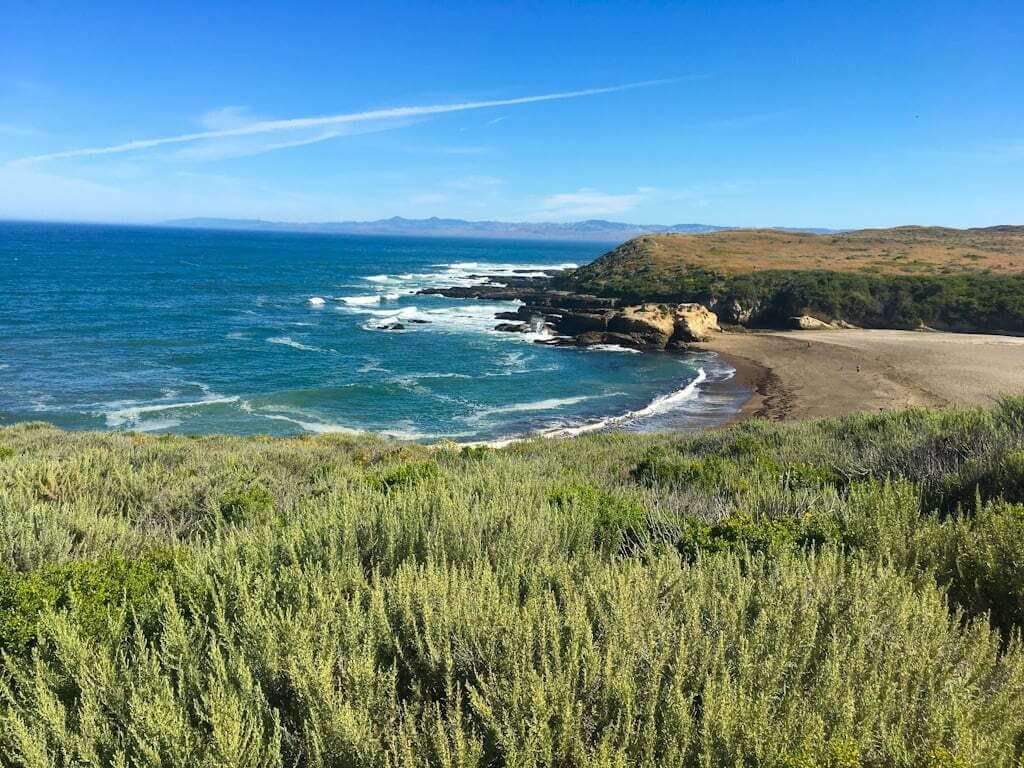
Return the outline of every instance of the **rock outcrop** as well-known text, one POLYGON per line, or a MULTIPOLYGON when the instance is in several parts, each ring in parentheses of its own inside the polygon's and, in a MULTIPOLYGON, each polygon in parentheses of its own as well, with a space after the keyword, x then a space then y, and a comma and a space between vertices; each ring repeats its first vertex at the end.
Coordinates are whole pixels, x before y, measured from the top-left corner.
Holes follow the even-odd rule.
POLYGON ((790 318, 791 327, 796 330, 818 330, 835 329, 836 326, 808 315, 794 317, 790 318))
POLYGON ((549 323, 545 323, 539 324, 523 322, 515 323, 500 323, 495 325, 494 329, 501 332, 522 333, 555 333, 555 327, 549 323))
POLYGON ((530 328, 524 323, 499 323, 493 328, 497 331, 506 332, 526 332, 530 328))
POLYGON ((678 343, 700 342, 709 340, 712 334, 721 331, 717 316, 702 304, 692 303, 676 305, 674 312, 674 331, 671 341, 678 343))
POLYGON ((561 314, 557 325, 560 332, 567 335, 575 335, 592 332, 603 332, 608 330, 609 321, 616 314, 611 309, 597 312, 567 311, 561 314))
POLYGON ((604 332, 592 331, 577 334, 573 339, 572 343, 577 346, 590 346, 607 343, 608 334, 604 332))
POLYGON ((537 280, 510 278, 507 283, 425 289, 420 293, 442 295, 446 297, 520 301, 521 305, 514 311, 504 311, 496 314, 496 319, 505 321, 494 326, 499 331, 516 333, 546 331, 550 338, 536 338, 537 343, 568 346, 586 346, 610 344, 648 350, 680 349, 693 342, 706 341, 712 333, 721 331, 716 313, 699 303, 669 304, 651 302, 620 307, 617 299, 569 292, 539 285, 537 280))
MULTIPOLYGON (((709 339, 712 333, 720 331, 716 315, 701 304, 670 305, 649 303, 629 306, 614 310, 601 310, 590 312, 563 311, 559 314, 548 315, 553 320, 548 327, 555 336, 544 343, 566 346, 591 346, 601 344, 609 344, 647 350, 682 349, 690 343, 709 339)), ((498 330, 520 330, 514 323, 497 325, 498 330)))
POLYGON ((675 322, 673 314, 666 305, 648 303, 635 306, 627 306, 609 318, 607 326, 609 333, 620 335, 642 348, 665 349, 675 330, 675 322))
POLYGON ((754 301, 745 304, 735 297, 727 297, 725 298, 712 298, 709 302, 708 306, 717 316, 723 322, 733 325, 749 325, 762 310, 761 303, 754 301))

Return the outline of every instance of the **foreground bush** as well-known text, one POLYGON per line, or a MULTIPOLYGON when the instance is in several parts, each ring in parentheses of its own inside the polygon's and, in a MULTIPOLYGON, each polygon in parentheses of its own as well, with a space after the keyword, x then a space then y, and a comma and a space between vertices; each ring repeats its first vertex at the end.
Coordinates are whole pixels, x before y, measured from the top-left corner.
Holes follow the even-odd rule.
POLYGON ((0 766, 142 765, 547 766, 1017 766, 1024 750, 1024 508, 1019 502, 1019 457, 1024 449, 1024 399, 991 410, 906 412, 782 426, 758 421, 699 437, 612 434, 470 451, 338 436, 285 440, 65 433, 37 424, 0 430, 7 452, 0 465, 0 766))

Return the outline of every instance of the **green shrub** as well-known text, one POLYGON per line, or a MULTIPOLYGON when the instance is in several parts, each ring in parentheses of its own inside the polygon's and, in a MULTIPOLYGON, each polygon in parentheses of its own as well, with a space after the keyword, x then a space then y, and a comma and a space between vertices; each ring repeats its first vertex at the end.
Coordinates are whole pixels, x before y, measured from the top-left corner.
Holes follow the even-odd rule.
POLYGON ((461 457, 465 459, 473 459, 477 460, 482 459, 492 453, 492 449, 485 445, 466 445, 461 448, 460 453, 461 457))
POLYGON ((1004 423, 1009 429, 1018 434, 1024 433, 1024 396, 1016 396, 1014 397, 1005 397, 1000 400, 999 405, 995 412, 1000 421, 1004 423))
POLYGON ((0 650, 9 653, 21 653, 35 640, 40 615, 46 610, 52 609, 61 593, 59 588, 39 573, 20 575, 5 568, 0 570, 0 650))
POLYGON ((434 478, 438 476, 439 470, 437 464, 431 461, 420 461, 390 467, 376 471, 368 476, 368 482, 371 487, 384 492, 389 492, 397 488, 409 487, 434 478))
POLYGON ((1024 451, 1012 451, 1005 455, 995 468, 989 480, 982 489, 982 493, 989 498, 1000 497, 1009 502, 1024 504, 1024 451))
POLYGON ((0 460, 1 460, 13 457, 16 453, 14 449, 9 446, 4 445, 0 445, 0 460))
POLYGON ((957 471, 941 478, 934 486, 925 493, 925 506, 949 513, 959 508, 968 511, 973 510, 978 500, 983 501, 999 499, 1015 503, 1024 503, 1024 451, 1010 451, 991 459, 971 458, 962 463, 957 471))
POLYGON ((693 562, 699 554, 714 554, 742 549, 752 552, 775 552, 798 543, 804 543, 799 522, 791 518, 768 519, 757 521, 745 516, 730 516, 712 524, 695 518, 686 518, 676 548, 687 562, 693 562))
MULTIPOLYGON (((716 455, 699 458, 688 457, 658 449, 649 452, 633 469, 632 476, 637 482, 655 486, 686 487, 706 493, 739 494, 767 486, 790 489, 818 488, 841 483, 841 477, 833 468, 802 462, 781 464, 771 456, 763 453, 747 453, 758 449, 762 444, 756 440, 741 441, 742 458, 734 458, 716 455)), ((735 445, 729 445, 730 449, 735 450, 735 445)))
POLYGON ((230 489, 220 498, 219 505, 220 516, 225 522, 233 524, 261 521, 270 517, 274 510, 275 500, 273 496, 268 490, 258 483, 252 483, 247 485, 230 489))
POLYGON ((593 525, 595 546, 617 550, 625 544, 634 546, 647 531, 648 513, 643 506, 618 494, 607 492, 588 484, 575 484, 555 489, 549 495, 549 503, 558 508, 571 511, 581 515, 593 525))
POLYGON ((947 584, 951 600, 970 616, 988 614, 992 625, 1005 633, 1024 629, 1024 505, 993 502, 985 504, 972 516, 963 516, 948 524, 938 555, 937 576, 940 583, 947 584))
POLYGON ((704 458, 694 458, 666 452, 663 448, 651 451, 637 464, 632 473, 633 478, 641 483, 656 486, 692 487, 705 492, 725 492, 736 493, 749 490, 751 486, 751 479, 748 473, 742 471, 736 463, 726 458, 715 456, 704 458))
POLYGON ((97 640, 110 640, 108 628, 111 614, 123 610, 144 625, 151 621, 157 606, 157 586, 170 575, 175 561, 169 552, 154 551, 140 557, 131 559, 115 555, 99 560, 81 560, 56 568, 45 568, 27 573, 17 573, 5 568, 0 569, 0 650, 21 655, 34 644, 41 617, 48 611, 67 610, 84 635, 97 640))
POLYGON ((738 458, 771 455, 775 447, 769 439, 762 435, 752 434, 746 430, 747 424, 729 435, 724 441, 722 447, 723 454, 738 458))
POLYGON ((257 767, 351 765, 778 766, 1019 766, 1024 734, 1024 646, 1015 638, 1024 626, 1024 507, 999 500, 1016 494, 1024 436, 1024 398, 988 410, 912 411, 790 424, 753 423, 698 435, 594 434, 571 440, 533 440, 486 452, 399 445, 370 437, 322 436, 305 439, 145 437, 18 425, 0 429, 0 442, 18 455, 0 473, 0 768, 72 764, 257 767), (965 514, 933 514, 920 498, 937 488, 970 495, 965 514))

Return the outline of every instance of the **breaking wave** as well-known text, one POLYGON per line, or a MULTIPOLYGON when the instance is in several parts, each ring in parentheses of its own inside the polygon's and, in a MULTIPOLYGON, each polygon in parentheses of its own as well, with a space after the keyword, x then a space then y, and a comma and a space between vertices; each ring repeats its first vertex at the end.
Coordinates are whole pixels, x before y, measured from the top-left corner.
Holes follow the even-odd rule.
POLYGON ((269 343, 287 346, 299 350, 313 352, 321 352, 330 351, 319 347, 304 344, 286 336, 280 337, 273 337, 266 339, 269 343))

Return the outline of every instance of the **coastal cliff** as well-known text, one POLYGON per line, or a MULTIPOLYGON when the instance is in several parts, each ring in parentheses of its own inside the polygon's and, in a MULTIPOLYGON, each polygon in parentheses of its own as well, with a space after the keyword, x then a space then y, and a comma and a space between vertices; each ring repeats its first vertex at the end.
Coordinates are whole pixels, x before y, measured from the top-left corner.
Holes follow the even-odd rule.
POLYGON ((705 339, 718 324, 765 329, 851 327, 898 329, 929 328, 969 332, 1024 333, 1024 227, 1004 226, 966 230, 932 227, 909 227, 824 234, 763 230, 737 230, 711 233, 645 235, 626 242, 585 266, 544 277, 531 276, 467 287, 426 290, 446 296, 521 301, 516 313, 504 313, 502 330, 517 331, 549 327, 557 338, 550 343, 590 344, 613 343, 642 348, 663 349, 705 339), (681 313, 694 315, 696 305, 705 308, 711 317, 677 322, 681 313))

